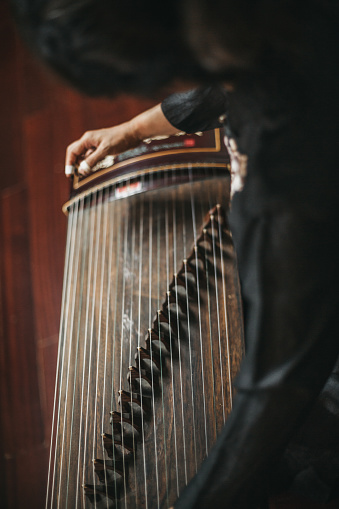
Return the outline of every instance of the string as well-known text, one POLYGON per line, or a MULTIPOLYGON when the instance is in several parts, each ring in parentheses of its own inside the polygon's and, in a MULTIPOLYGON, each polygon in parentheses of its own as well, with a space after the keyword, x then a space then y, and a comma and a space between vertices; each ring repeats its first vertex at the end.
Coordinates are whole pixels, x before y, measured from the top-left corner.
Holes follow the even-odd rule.
MULTIPOLYGON (((217 219, 218 231, 215 225, 215 219, 211 215, 212 243, 213 256, 214 262, 215 282, 216 294, 217 316, 218 337, 219 345, 220 371, 221 385, 223 412, 223 421, 225 424, 226 418, 225 403, 224 380, 223 370, 221 338, 220 315, 219 303, 218 280, 217 272, 216 251, 216 245, 215 240, 218 235, 219 241, 220 261, 222 276, 223 297, 225 318, 226 346, 228 362, 228 381, 230 393, 231 406, 232 408, 232 386, 230 366, 229 351, 228 322, 227 315, 226 290, 226 280, 223 255, 222 232, 221 223, 219 219, 221 214, 220 210, 221 206, 217 203, 217 213, 218 221, 217 219)), ((215 199, 213 203, 210 197, 210 208, 215 205, 215 199)), ((215 178, 215 169, 213 175, 215 178)))
MULTIPOLYGON (((68 305, 70 297, 71 285, 69 279, 72 278, 73 251, 74 244, 70 241, 69 270, 67 281, 67 290, 65 300, 65 314, 63 322, 63 343, 62 345, 63 349, 60 370, 59 374, 58 391, 57 427, 55 442, 55 446, 54 463, 52 484, 51 501, 51 506, 53 506, 54 498, 54 492, 58 493, 58 486, 56 478, 57 476, 56 464, 58 455, 58 445, 60 437, 60 433, 61 405, 64 376, 63 374, 64 370, 67 342, 67 333, 68 313, 69 307, 68 305)), ((76 224, 76 220, 75 218, 77 205, 75 202, 69 213, 72 217, 72 223, 70 236, 70 240, 74 238, 74 224, 76 224)))
MULTIPOLYGON (((142 193, 140 201, 140 211, 139 234, 139 282, 138 293, 139 297, 138 306, 138 348, 140 348, 141 324, 141 293, 142 271, 142 265, 143 241, 144 209, 144 196, 142 193)), ((145 441, 144 420, 143 411, 141 411, 141 426, 142 440, 143 460, 144 478, 145 500, 145 505, 146 509, 147 509, 148 505, 147 480, 146 455, 145 457, 145 441)), ((141 408, 143 408, 143 393, 141 373, 141 362, 140 355, 138 355, 139 380, 140 388, 140 398, 141 408)), ((144 187, 144 182, 142 179, 142 187, 144 187)))
MULTIPOLYGON (((83 345, 83 366, 82 370, 83 372, 81 382, 80 410, 79 427, 79 437, 78 458, 77 471, 76 480, 77 478, 76 487, 76 493, 75 508, 78 504, 79 482, 79 475, 81 451, 82 427, 83 404, 84 388, 85 383, 84 381, 85 367, 86 361, 87 339, 88 308, 89 295, 88 286, 87 287, 87 299, 85 324, 85 332, 83 335, 84 340, 83 345)), ((83 245, 84 250, 83 255, 83 259, 84 267, 86 262, 87 242, 89 214, 89 210, 85 209, 86 213, 84 216, 84 225, 85 239, 83 245)), ((91 269, 91 264, 89 261, 89 266, 91 269)), ((88 280, 87 281, 87 285, 89 285, 88 280)))
MULTIPOLYGON (((123 357, 124 335, 124 326, 125 304, 125 293, 126 289, 125 276, 125 265, 123 265, 122 270, 123 275, 122 284, 122 293, 121 300, 122 304, 121 317, 121 324, 120 347, 120 352, 119 385, 119 390, 121 394, 122 389, 123 357)), ((124 239, 123 243, 124 255, 123 260, 126 261, 128 254, 127 249, 128 247, 127 238, 129 218, 129 209, 128 205, 124 199, 124 203, 126 212, 124 218, 124 239)), ((127 497, 126 480, 126 476, 125 455, 123 450, 122 458, 123 466, 123 477, 124 493, 125 509, 127 509, 127 497)), ((124 431, 122 417, 122 412, 121 415, 121 442, 123 448, 124 440, 124 431)))
MULTIPOLYGON (((217 436, 217 420, 216 407, 217 409, 215 391, 216 385, 216 381, 214 365, 214 356, 213 347, 214 345, 212 329, 211 308, 210 282, 209 279, 209 266, 208 255, 206 245, 208 245, 207 232, 205 228, 203 230, 204 242, 206 275, 207 287, 207 301, 208 305, 209 327, 211 357, 211 372, 213 383, 213 404, 215 420, 215 440, 217 436)), ((216 177, 212 169, 205 169, 205 181, 207 185, 203 187, 208 189, 208 209, 211 210, 215 202, 215 191, 213 186, 213 197, 211 200, 211 187, 214 182, 214 178, 211 182, 211 177, 210 173, 212 172, 212 178, 216 177)), ((217 309, 218 311, 218 296, 217 289, 216 266, 216 259, 214 256, 213 261, 216 295, 216 301, 217 309)), ((212 227, 211 231, 212 235, 212 243, 214 243, 214 231, 212 227)), ((213 220, 213 216, 209 214, 211 222, 213 220)), ((203 217, 206 211, 202 210, 202 215, 203 217)), ((219 316, 217 311, 217 322, 219 321, 219 316)), ((219 341, 220 339, 220 333, 219 335, 219 341)))
MULTIPOLYGON (((167 306, 168 310, 169 330, 170 359, 171 378, 172 390, 172 397, 173 419, 174 440, 175 452, 176 478, 177 496, 179 496, 178 464, 177 441, 176 417, 175 402, 174 374, 173 369, 173 360, 172 337, 172 333, 171 316, 170 307, 169 292, 167 292, 167 306)), ((169 289, 169 231, 168 204, 168 200, 166 197, 165 206, 165 234, 166 256, 166 288, 169 289)), ((168 184, 167 180, 167 173, 166 171, 165 180, 165 187, 167 188, 168 184)))
MULTIPOLYGON (((82 256, 81 261, 81 266, 80 270, 81 274, 80 281, 80 290, 79 303, 77 307, 78 311, 78 318, 76 338, 76 349, 74 365, 73 397, 72 402, 72 412, 70 430, 69 452, 68 457, 67 489, 65 506, 67 509, 70 476, 72 444, 73 436, 73 431, 75 400, 77 377, 78 355, 80 339, 81 314, 83 290, 84 270, 84 259, 82 256)), ((84 200, 80 201, 79 223, 78 234, 74 241, 77 247, 77 264, 76 273, 78 273, 80 252, 81 252, 81 245, 83 226, 84 200)), ((75 317, 76 288, 77 284, 75 282, 74 287, 74 296, 72 312, 72 317, 75 317)), ((86 243, 87 233, 85 230, 85 241, 86 243)), ((72 337, 73 333, 69 336, 72 337)))
MULTIPOLYGON (((130 286, 130 321, 129 319, 130 326, 129 349, 129 366, 133 365, 132 364, 132 341, 133 319, 133 299, 134 277, 135 276, 134 271, 135 247, 135 240, 136 234, 135 230, 136 222, 136 214, 135 197, 128 199, 131 201, 132 215, 132 230, 131 253, 131 266, 130 273, 131 277, 130 286)), ((136 464, 136 444, 135 440, 134 419, 134 411, 132 402, 133 398, 132 390, 131 388, 130 401, 131 416, 132 426, 132 435, 133 457, 134 471, 135 493, 136 498, 135 502, 136 508, 138 505, 137 479, 136 464)))
MULTIPOLYGON (((224 424, 226 419, 225 410, 224 382, 222 359, 221 336, 220 328, 219 303, 218 281, 217 272, 216 250, 215 239, 215 232, 214 219, 215 218, 211 217, 212 239, 212 244, 214 267, 214 271, 215 287, 216 297, 217 317, 218 339, 219 350, 220 368, 221 395, 222 397, 223 419, 224 424)), ((219 243, 221 242, 221 238, 219 236, 219 243)), ((217 209, 217 213, 219 214, 219 209, 217 209)), ((219 226, 221 221, 218 221, 219 226)), ((220 256, 221 254, 221 248, 220 250, 220 256)), ((224 275, 222 272, 222 278, 224 275)))
MULTIPOLYGON (((96 339, 94 334, 95 324, 95 313, 96 309, 95 300, 97 284, 98 269, 99 249, 100 227, 101 213, 100 200, 101 196, 100 192, 96 196, 94 205, 93 206, 93 216, 95 219, 95 227, 94 231, 96 232, 94 246, 94 269, 93 274, 94 278, 93 282, 92 303, 90 325, 90 345, 89 368, 87 392, 87 403, 86 414, 85 435, 84 460, 84 467, 85 465, 85 460, 87 449, 87 436, 89 436, 88 427, 88 421, 90 417, 92 420, 92 412, 88 411, 93 402, 96 409, 96 393, 93 399, 92 386, 92 366, 95 361, 92 357, 95 357, 95 345, 96 339)), ((92 472, 93 476, 94 508, 97 508, 97 502, 96 489, 94 468, 92 472)), ((94 427, 95 423, 93 423, 94 427)))
MULTIPOLYGON (((187 486, 187 466, 186 451, 185 430, 184 401, 182 375, 181 343, 180 330, 179 314, 178 297, 178 292, 176 276, 177 272, 177 224, 176 211, 177 203, 179 198, 174 190, 172 193, 173 225, 173 253, 174 255, 173 260, 175 279, 176 312, 176 316, 178 336, 179 371, 180 384, 181 406, 182 427, 183 443, 184 468, 185 476, 185 483, 187 486)), ((172 184, 173 182, 173 172, 172 174, 172 184)))
POLYGON ((219 230, 220 248, 221 258, 222 280, 224 309, 225 321, 226 346, 227 350, 228 372, 228 381, 229 389, 230 405, 232 410, 233 404, 232 387, 231 370, 230 355, 229 332, 227 308, 226 278, 225 271, 225 266, 223 254, 224 253, 223 242, 223 238, 221 225, 219 221, 219 230))
POLYGON ((107 366, 108 333, 109 329, 110 303, 111 289, 110 281, 112 262, 112 251, 114 223, 112 227, 110 219, 108 202, 109 204, 109 191, 108 189, 106 198, 104 201, 105 207, 106 229, 109 233, 108 238, 105 234, 105 252, 107 251, 106 242, 108 242, 108 260, 106 278, 106 284, 107 290, 106 295, 106 307, 105 330, 105 345, 104 349, 105 353, 104 359, 103 380, 102 417, 101 422, 101 448, 103 460, 105 481, 106 503, 107 509, 109 509, 108 494, 108 486, 106 464, 106 457, 103 439, 104 429, 104 421, 106 413, 105 407, 106 399, 106 388, 107 366))
MULTIPOLYGON (((159 337, 159 353, 160 375, 162 406, 163 427, 164 437, 163 443, 164 445, 164 458, 165 474, 166 496, 167 507, 169 507, 168 481, 167 460, 166 433, 165 415, 164 404, 164 387, 163 380, 162 357, 162 343, 159 337)), ((160 267, 161 261, 160 257, 161 251, 160 247, 161 239, 161 215, 157 206, 157 309, 160 309, 161 296, 160 295, 160 267)), ((160 325, 159 314, 158 315, 158 331, 160 331, 160 325)))
MULTIPOLYGON (((101 191, 99 194, 98 204, 98 225, 97 240, 100 240, 102 209, 105 208, 105 212, 103 220, 103 225, 101 239, 101 243, 99 242, 102 251, 101 256, 101 274, 100 281, 99 314, 98 320, 97 343, 97 363, 96 368, 95 391, 94 409, 93 430, 93 445, 92 449, 93 467, 93 483, 95 486, 95 454, 97 431, 97 414, 98 392, 99 367, 100 363, 101 332, 102 322, 103 293, 104 279, 105 253, 106 255, 105 244, 105 240, 107 237, 107 207, 102 204, 105 203, 105 197, 104 195, 105 191, 101 191)), ((107 494, 107 483, 105 483, 105 489, 107 494)), ((104 370, 104 380, 106 376, 106 374, 104 370)), ((96 506, 96 499, 95 504, 96 506)))
MULTIPOLYGON (((215 435, 215 439, 217 434, 217 427, 216 408, 215 385, 214 361, 213 348, 212 326, 211 319, 211 301, 210 292, 209 275, 208 262, 206 246, 205 244, 205 266, 206 276, 207 298, 207 302, 209 322, 210 351, 211 353, 211 373, 212 377, 213 405, 214 415, 215 435)), ((206 231, 204 231, 204 243, 206 243, 206 231)))
MULTIPOLYGON (((115 221, 118 226, 117 239, 116 237, 115 268, 115 289, 114 293, 115 297, 114 304, 114 313, 113 322, 114 326, 113 335, 112 362, 112 381, 111 404, 111 408, 114 409, 114 400, 115 388, 114 384, 115 370, 116 348, 117 330, 117 312, 118 284, 119 278, 120 258, 121 230, 122 226, 121 213, 121 203, 119 207, 117 202, 113 199, 111 216, 114 224, 115 212, 116 208, 120 213, 115 221)), ((113 420, 112 423, 112 441, 113 463, 114 472, 115 472, 116 462, 115 439, 114 435, 113 420)), ((115 499, 118 500, 118 493, 117 478, 115 474, 114 479, 115 499)), ((118 380, 118 384, 120 384, 120 376, 118 380)), ((116 187, 114 187, 114 194, 116 191, 116 187)))
MULTIPOLYGON (((96 303, 97 283, 99 271, 99 262, 100 242, 101 226, 102 204, 102 190, 99 191, 97 195, 96 212, 96 234, 95 257, 95 283, 93 289, 92 320, 91 328, 92 334, 92 338, 91 342, 94 348, 97 342, 96 362, 97 368, 95 371, 95 395, 94 399, 91 392, 91 401, 94 405, 93 431, 94 431, 92 447, 92 469, 94 492, 94 506, 97 507, 96 484, 95 469, 94 460, 96 440, 96 426, 98 390, 97 382, 98 370, 100 340, 100 336, 98 333, 95 338, 95 317, 97 308, 96 303)), ((100 308, 101 306, 101 300, 100 302, 100 308)), ((99 322, 99 328, 100 326, 100 320, 99 322)), ((93 352, 95 353, 95 347, 93 352)), ((92 362, 91 364, 91 370, 92 368, 92 362)))
MULTIPOLYGON (((92 299, 92 304, 91 323, 90 327, 91 333, 90 344, 91 346, 90 351, 89 374, 88 379, 87 408, 88 409, 90 405, 94 404, 94 412, 96 412, 96 407, 97 393, 95 393, 94 399, 91 390, 92 384, 92 368, 93 364, 97 359, 92 360, 92 356, 95 357, 95 344, 97 339, 95 336, 95 322, 96 300, 95 298, 97 289, 98 269, 99 252, 100 242, 99 243, 100 235, 101 211, 101 192, 100 190, 96 197, 96 202, 94 208, 96 218, 95 237, 95 242, 94 246, 95 250, 94 265, 94 277, 92 299)), ((94 507, 97 508, 97 502, 96 487, 94 466, 92 462, 93 485, 94 497, 94 507)), ((89 434, 87 430, 89 416, 92 420, 93 413, 87 411, 86 420, 86 435, 89 434)), ((96 421, 96 415, 92 426, 95 427, 96 421)), ((93 443, 92 458, 94 453, 94 446, 95 440, 93 443)))
MULTIPOLYGON (((52 457, 54 438, 54 429, 56 413, 58 389, 59 389, 59 380, 60 376, 59 369, 61 369, 60 360, 64 353, 64 341, 65 337, 64 322, 66 291, 69 287, 67 283, 69 272, 70 245, 73 217, 73 211, 74 205, 68 214, 68 222, 65 255, 65 267, 64 271, 61 307, 59 342, 57 358, 57 362, 55 383, 54 400, 52 420, 52 425, 50 445, 49 461, 47 485, 46 500, 45 509, 47 509, 48 505, 50 485, 50 478, 52 462, 52 457)), ((54 461, 53 479, 52 488, 54 484, 56 462, 54 461)), ((54 460, 56 458, 56 454, 54 454, 54 460)), ((54 453, 56 452, 54 447, 54 453)), ((53 496, 51 493, 51 499, 53 496)))
MULTIPOLYGON (((206 412, 205 390, 204 371, 203 353, 202 346, 202 334, 201 315, 200 292, 199 274, 198 267, 197 249, 195 249, 196 276, 197 290, 198 311, 199 321, 199 337, 200 345, 201 367, 201 373, 203 393, 204 424, 205 434, 205 439, 206 455, 208 455, 207 427, 206 412)), ((197 236, 196 231, 196 226, 195 207, 193 195, 193 187, 192 170, 191 166, 188 167, 189 175, 189 179, 191 186, 191 203, 192 221, 194 240, 194 247, 196 248, 197 244, 196 243, 197 236)))
MULTIPOLYGON (((68 347, 68 360, 66 377, 65 382, 65 395, 63 399, 64 411, 64 416, 62 428, 62 433, 61 452, 59 464, 58 496, 57 507, 60 503, 61 489, 62 466, 63 462, 64 446, 65 426, 67 411, 67 399, 68 393, 69 371, 70 361, 71 347, 72 343, 71 339, 73 323, 72 313, 70 318, 71 322, 70 326, 71 328, 71 333, 68 332, 68 328, 67 326, 70 314, 69 311, 70 308, 71 292, 72 285, 70 285, 70 290, 68 294, 68 298, 66 306, 66 319, 65 323, 66 337, 68 337, 69 344, 68 347)), ((74 241, 75 235, 73 230, 73 242, 71 248, 71 265, 73 269, 74 265, 74 259, 75 243, 74 241)), ((77 202, 75 206, 76 207, 75 218, 75 224, 77 229, 77 219, 79 207, 79 202, 77 202)), ((64 377, 63 374, 64 368, 64 364, 63 362, 62 371, 62 378, 60 395, 62 395, 62 390, 64 377)), ((60 421, 60 412, 61 398, 60 396, 59 405, 59 423, 60 421)), ((74 274, 74 269, 72 270, 71 277, 71 281, 74 274)), ((66 352, 66 340, 65 342, 65 354, 66 352)), ((65 361, 65 355, 63 360, 65 361)), ((73 294, 74 297, 74 291, 73 294)))
MULTIPOLYGON (((228 382, 230 402, 231 409, 233 404, 232 397, 232 388, 231 369, 230 358, 229 335, 227 305, 226 278, 224 258, 223 255, 224 250, 223 247, 223 234, 220 220, 221 208, 220 204, 217 204, 217 209, 218 219, 217 223, 218 227, 219 246, 222 277, 223 299, 224 307, 226 346, 227 360, 228 382)), ((218 326, 219 348, 220 361, 221 383, 223 407, 223 422, 226 422, 225 400, 224 387, 224 381, 222 357, 221 340, 221 335, 219 303, 219 299, 217 297, 217 305, 218 313, 217 311, 218 326)), ((215 242, 215 236, 212 234, 213 244, 213 255, 215 261, 215 253, 216 249, 215 242)), ((214 218, 211 221, 212 233, 215 229, 214 224, 214 218)), ((215 276, 216 286, 216 295, 219 295, 217 291, 217 276, 215 276)), ((214 261, 215 272, 216 274, 216 264, 214 261)), ((210 209, 212 206, 211 199, 210 201, 210 209)))
MULTIPOLYGON (((82 484, 85 485, 85 468, 86 464, 87 442, 88 430, 89 408, 90 392, 92 372, 93 331, 94 325, 94 304, 93 297, 96 292, 96 275, 98 251, 98 242, 94 242, 94 232, 96 231, 95 224, 96 213, 97 195, 95 198, 95 203, 90 207, 91 225, 90 230, 91 234, 89 260, 89 272, 86 317, 86 328, 85 333, 87 342, 87 335, 88 335, 89 342, 88 373, 87 378, 87 394, 85 414, 84 447, 83 461, 82 484), (92 300, 91 319, 90 314, 91 294, 92 296, 92 300), (94 265, 93 262, 93 250, 94 252, 94 265), (91 287, 93 287, 92 294, 91 293, 91 287)), ((96 492, 94 486, 94 502, 96 508, 96 492)), ((83 504, 85 507, 85 494, 83 489, 83 504)), ((83 380, 85 380, 85 366, 84 364, 83 380)))
POLYGON ((190 315, 190 309, 188 292, 189 292, 187 272, 187 250, 186 239, 187 235, 186 230, 186 226, 185 207, 183 202, 182 210, 183 222, 183 233, 184 255, 185 286, 186 303, 187 325, 188 336, 190 372, 191 392, 192 413, 193 431, 194 457, 195 461, 195 473, 197 473, 197 448, 196 437, 195 414, 195 400, 194 391, 193 374, 192 351, 191 338, 190 315))
MULTIPOLYGON (((148 319, 149 329, 148 327, 149 337, 150 357, 151 373, 152 393, 151 393, 153 413, 154 442, 154 455, 155 467, 156 479, 157 501, 157 505, 158 509, 160 508, 159 489, 158 464, 157 438, 156 421, 155 405, 154 388, 154 379, 153 356, 153 350, 151 334, 152 314, 152 267, 153 269, 152 260, 152 256, 153 252, 152 248, 153 244, 153 197, 149 199, 149 270, 149 315, 148 319)), ((153 175, 151 175, 150 184, 151 190, 153 186, 153 175)))

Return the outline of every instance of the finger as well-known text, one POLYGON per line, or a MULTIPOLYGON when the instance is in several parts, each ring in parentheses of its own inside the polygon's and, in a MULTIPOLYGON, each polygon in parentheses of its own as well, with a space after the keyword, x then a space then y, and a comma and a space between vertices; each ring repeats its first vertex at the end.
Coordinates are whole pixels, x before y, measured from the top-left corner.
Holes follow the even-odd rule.
MULTIPOLYGON (((88 164, 85 159, 81 161, 78 168, 78 171, 81 175, 86 176, 91 173, 91 168, 88 164)), ((93 147, 89 149, 86 152, 84 156, 85 158, 91 155, 95 150, 93 147)))
POLYGON ((69 177, 74 174, 75 170, 75 166, 73 165, 65 165, 65 173, 66 177, 69 177))
POLYGON ((79 143, 80 139, 79 141, 75 142, 68 146, 66 151, 65 168, 65 172, 66 176, 70 176, 70 175, 74 174, 78 156, 81 154, 82 148, 81 144, 79 143))
POLYGON ((91 148, 87 150, 84 157, 85 157, 85 159, 91 155, 95 150, 95 149, 96 148, 92 147, 91 148))
POLYGON ((86 176, 87 175, 91 172, 91 168, 88 164, 86 160, 83 160, 80 164, 78 170, 78 172, 82 175, 86 176))
POLYGON ((79 156, 83 155, 88 147, 86 147, 86 142, 81 139, 74 142, 68 146, 66 150, 66 154, 65 165, 76 165, 79 156))
POLYGON ((93 151, 98 143, 97 138, 96 140, 95 132, 86 132, 82 137, 71 144, 67 147, 66 152, 65 166, 75 166, 79 162, 79 158, 86 156, 87 153, 91 153, 88 151, 93 151))
POLYGON ((68 147, 66 152, 65 169, 65 175, 68 177, 73 174, 74 174, 76 167, 78 158, 80 157, 84 149, 83 144, 78 142, 75 142, 68 147))
POLYGON ((88 174, 89 171, 100 161, 105 158, 108 153, 108 149, 101 146, 98 147, 98 148, 94 150, 91 154, 82 161, 79 167, 79 172, 82 174, 88 174))

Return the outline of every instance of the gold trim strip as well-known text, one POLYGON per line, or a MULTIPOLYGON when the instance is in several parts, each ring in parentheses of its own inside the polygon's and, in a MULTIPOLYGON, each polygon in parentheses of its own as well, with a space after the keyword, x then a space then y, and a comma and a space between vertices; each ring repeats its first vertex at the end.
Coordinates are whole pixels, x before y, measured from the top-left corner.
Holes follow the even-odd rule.
POLYGON ((192 153, 196 152, 205 153, 213 153, 220 152, 221 143, 220 136, 220 129, 214 129, 215 143, 215 147, 211 148, 189 148, 173 150, 162 151, 140 156, 123 161, 112 166, 99 172, 94 173, 88 177, 80 181, 78 175, 75 175, 73 183, 73 189, 76 190, 94 180, 99 176, 105 175, 107 173, 112 171, 112 167, 116 170, 125 166, 142 161, 146 159, 148 160, 157 157, 169 155, 175 155, 185 153, 192 153))
POLYGON ((125 180, 129 180, 143 174, 150 174, 155 172, 164 171, 172 169, 184 169, 189 167, 192 168, 222 168, 230 170, 230 165, 226 163, 217 163, 209 162, 207 163, 192 163, 172 164, 160 166, 155 167, 147 169, 139 170, 127 175, 121 175, 117 177, 113 177, 110 179, 87 190, 82 192, 66 202, 63 206, 62 210, 65 215, 69 215, 67 209, 74 203, 79 200, 102 189, 111 185, 116 184, 120 182, 125 180))

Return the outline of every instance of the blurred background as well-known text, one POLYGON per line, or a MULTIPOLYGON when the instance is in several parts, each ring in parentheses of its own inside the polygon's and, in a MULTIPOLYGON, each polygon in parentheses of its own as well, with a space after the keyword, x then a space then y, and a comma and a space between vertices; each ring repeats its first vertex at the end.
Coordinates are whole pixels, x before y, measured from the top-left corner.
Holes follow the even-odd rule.
MULTIPOLYGON (((39 509, 44 507, 48 468, 49 446, 53 404, 66 232, 66 219, 61 210, 62 205, 68 199, 70 183, 64 176, 64 158, 66 146, 82 135, 85 130, 110 126, 124 121, 154 105, 156 101, 124 96, 111 100, 87 98, 72 90, 50 74, 28 53, 16 33, 6 0, 0 0, 0 45, 2 49, 0 81, 1 114, 0 119, 0 509, 39 509)), ((298 509, 335 508, 335 505, 319 505, 284 495, 270 502, 270 509, 298 509)))
POLYGON ((66 218, 60 209, 69 196, 70 183, 64 176, 64 158, 67 145, 82 135, 85 130, 109 126, 124 121, 154 104, 151 100, 143 100, 132 97, 118 97, 114 100, 95 99, 87 98, 72 90, 51 75, 26 50, 16 33, 7 3, 0 0, 0 46, 2 50, 0 81, 1 114, 0 119, 0 405, 0 508, 39 509, 44 507, 48 467, 49 445, 54 395, 54 390, 66 233, 66 218))

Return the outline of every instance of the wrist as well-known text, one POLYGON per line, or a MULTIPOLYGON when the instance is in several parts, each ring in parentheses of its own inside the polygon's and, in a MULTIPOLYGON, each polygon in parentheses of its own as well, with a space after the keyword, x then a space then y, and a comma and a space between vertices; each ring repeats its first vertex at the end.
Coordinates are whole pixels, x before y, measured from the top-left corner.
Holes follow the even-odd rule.
POLYGON ((138 115, 127 122, 127 127, 126 125, 128 136, 131 142, 135 144, 138 144, 148 137, 147 134, 147 125, 145 125, 145 121, 143 120, 142 115, 138 115))
POLYGON ((159 104, 154 107, 146 111, 130 120, 130 134, 139 142, 144 141, 142 140, 158 136, 169 136, 177 133, 179 130, 171 124, 164 115, 161 108, 161 104, 159 104))

